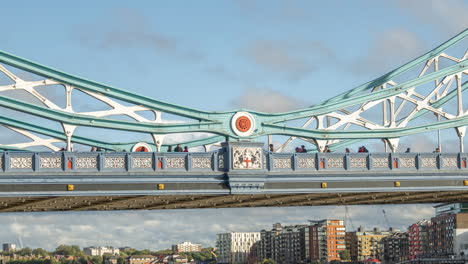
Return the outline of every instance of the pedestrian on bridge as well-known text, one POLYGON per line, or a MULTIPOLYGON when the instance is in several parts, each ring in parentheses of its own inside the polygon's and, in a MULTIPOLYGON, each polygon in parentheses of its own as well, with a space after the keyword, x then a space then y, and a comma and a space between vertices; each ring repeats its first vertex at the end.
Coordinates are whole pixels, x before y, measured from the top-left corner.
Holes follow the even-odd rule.
POLYGON ((183 152, 183 150, 180 144, 177 144, 176 149, 175 147, 174 152, 183 152))

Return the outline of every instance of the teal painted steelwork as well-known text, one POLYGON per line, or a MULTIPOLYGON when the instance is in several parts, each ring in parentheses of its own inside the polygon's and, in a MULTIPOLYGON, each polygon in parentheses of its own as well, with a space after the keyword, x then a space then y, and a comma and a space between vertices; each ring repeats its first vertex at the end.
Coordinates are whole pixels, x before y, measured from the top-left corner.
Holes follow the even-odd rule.
MULTIPOLYGON (((63 132, 40 126, 23 122, 9 118, 0 116, 0 123, 8 126, 18 128, 48 136, 59 139, 66 140, 66 137, 63 132)), ((110 143, 78 136, 72 136, 73 141, 80 144, 98 147, 109 150, 127 150, 139 142, 117 143, 110 143)), ((225 138, 221 136, 214 136, 206 138, 184 142, 179 142, 185 146, 192 147, 203 145, 213 144, 221 141, 225 138)), ((3 149, 18 150, 22 149, 11 147, 6 147, 3 149)), ((145 142, 155 149, 156 146, 151 142, 145 142)), ((164 144, 163 147, 168 147, 169 145, 164 144)))
MULTIPOLYGON (((468 120, 464 116, 448 120, 435 122, 423 125, 408 127, 387 127, 383 129, 334 131, 333 130, 297 128, 285 124, 289 121, 310 117, 324 115, 352 106, 359 105, 396 96, 415 87, 449 76, 466 72, 468 65, 466 59, 438 71, 424 75, 395 86, 369 93, 374 88, 380 86, 413 69, 420 64, 436 57, 468 36, 468 28, 433 50, 390 72, 378 78, 316 105, 300 110, 282 113, 270 114, 241 109, 227 112, 208 112, 159 101, 147 97, 81 78, 27 60, 5 52, 0 52, 0 62, 53 80, 80 90, 96 93, 151 109, 192 119, 192 121, 183 123, 164 123, 124 121, 101 117, 97 117, 44 107, 0 95, 0 106, 59 122, 66 125, 95 127, 146 133, 157 135, 163 135, 175 133, 190 133, 205 132, 217 135, 211 137, 183 142, 188 146, 207 145, 227 139, 255 139, 262 136, 271 135, 284 135, 316 140, 331 140, 335 139, 346 140, 331 146, 334 148, 363 139, 380 138, 395 138, 440 129, 468 126, 468 120), (257 123, 252 134, 244 137, 237 135, 231 126, 231 120, 234 114, 241 111, 245 111, 251 114, 257 123)), ((4 117, 0 121, 3 124, 63 140, 68 138, 61 132, 4 117)), ((135 143, 110 143, 72 135, 70 141, 86 145, 96 146, 113 150, 128 149, 135 143)), ((444 97, 429 104, 435 108, 441 107, 458 94, 455 90, 450 92, 444 97)), ((429 110, 422 108, 411 120, 419 117, 429 110)), ((466 81, 462 86, 462 92, 467 88, 466 81)), ((147 142, 154 147, 153 143, 147 142)))

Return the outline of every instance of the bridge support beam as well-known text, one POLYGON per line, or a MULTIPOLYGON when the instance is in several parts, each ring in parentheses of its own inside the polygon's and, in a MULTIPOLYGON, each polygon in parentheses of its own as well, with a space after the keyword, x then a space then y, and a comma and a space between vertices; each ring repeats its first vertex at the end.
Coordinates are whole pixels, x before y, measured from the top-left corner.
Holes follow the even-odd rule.
POLYGON ((457 135, 459 138, 460 149, 460 153, 463 153, 464 151, 464 138, 466 130, 466 126, 464 127, 459 127, 455 128, 457 133, 457 135))
POLYGON ((397 150, 399 143, 400 138, 386 138, 388 139, 384 139, 382 140, 386 143, 386 147, 387 145, 389 146, 392 153, 395 153, 397 150))

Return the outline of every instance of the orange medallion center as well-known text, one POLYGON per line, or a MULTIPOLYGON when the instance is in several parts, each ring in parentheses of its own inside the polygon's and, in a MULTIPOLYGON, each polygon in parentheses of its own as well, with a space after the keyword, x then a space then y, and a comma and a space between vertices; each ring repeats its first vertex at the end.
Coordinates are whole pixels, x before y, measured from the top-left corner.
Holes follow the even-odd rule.
POLYGON ((246 132, 250 130, 251 126, 251 122, 249 118, 245 116, 241 116, 239 117, 238 117, 235 123, 236 125, 237 130, 238 130, 241 132, 246 132))

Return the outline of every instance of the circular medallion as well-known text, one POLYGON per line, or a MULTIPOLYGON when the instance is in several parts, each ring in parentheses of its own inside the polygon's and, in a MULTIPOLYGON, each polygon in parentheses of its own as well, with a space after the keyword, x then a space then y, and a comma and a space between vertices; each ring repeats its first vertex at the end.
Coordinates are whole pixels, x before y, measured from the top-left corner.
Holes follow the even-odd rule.
POLYGON ((143 142, 139 142, 132 147, 131 151, 134 152, 152 152, 152 148, 148 144, 143 142))
POLYGON ((246 132, 251 128, 251 124, 250 119, 245 116, 241 116, 237 118, 235 122, 236 126, 237 129, 242 132, 246 132))
POLYGON ((251 114, 247 112, 236 112, 238 113, 234 114, 231 120, 231 127, 235 134, 242 137, 250 136, 253 132, 255 128, 255 120, 251 114))

